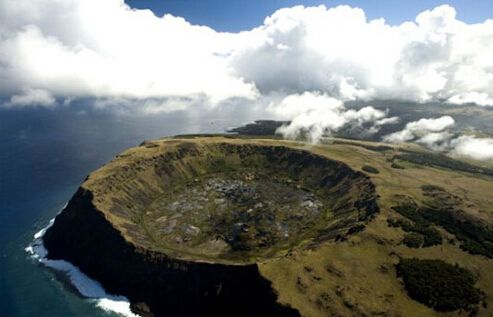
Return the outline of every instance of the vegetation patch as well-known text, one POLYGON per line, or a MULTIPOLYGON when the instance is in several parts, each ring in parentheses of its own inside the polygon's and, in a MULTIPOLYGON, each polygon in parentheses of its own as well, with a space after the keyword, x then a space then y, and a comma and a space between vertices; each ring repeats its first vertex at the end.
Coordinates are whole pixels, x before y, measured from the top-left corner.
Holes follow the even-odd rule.
POLYGON ((373 174, 378 174, 379 172, 380 171, 376 168, 372 166, 368 165, 364 165, 362 168, 363 171, 373 174))
POLYGON ((473 274, 469 271, 456 265, 452 265, 440 260, 401 259, 396 268, 398 277, 402 277, 405 288, 410 297, 438 311, 443 312, 452 311, 462 309, 469 311, 473 311, 476 305, 481 301, 482 295, 481 291, 475 287, 476 280, 473 274))
POLYGON ((421 186, 422 191, 426 194, 434 192, 445 192, 445 189, 442 187, 434 185, 426 184, 421 186))
POLYGON ((440 232, 436 229, 432 227, 432 223, 425 219, 418 210, 419 209, 416 203, 412 200, 407 198, 407 196, 402 196, 402 201, 400 205, 392 207, 395 211, 410 220, 400 219, 388 219, 388 225, 392 227, 399 227, 405 232, 410 233, 404 238, 403 242, 406 246, 415 248, 422 247, 426 247, 442 244, 442 238, 440 232))
POLYGON ((423 208, 422 211, 423 216, 428 220, 433 222, 441 226, 449 232, 455 235, 458 240, 462 242, 460 248, 472 254, 476 254, 485 256, 489 258, 493 258, 493 231, 486 227, 466 220, 459 220, 452 214, 444 210, 440 210, 428 208, 423 208))
MULTIPOLYGON (((424 206, 419 206, 413 201, 409 199, 403 199, 399 205, 392 207, 398 213, 412 221, 388 219, 388 224, 393 227, 401 227, 404 231, 422 234, 424 239, 423 246, 432 245, 441 243, 440 233, 430 226, 435 225, 442 227, 450 233, 455 235, 457 239, 461 242, 460 248, 467 252, 493 258, 493 230, 484 225, 460 218, 463 213, 460 208, 461 199, 458 197, 447 192, 442 188, 434 185, 426 185, 422 187, 423 194, 428 198, 424 202, 424 206)), ((416 245, 408 237, 407 242, 402 241, 407 245, 416 245)))
POLYGON ((403 243, 407 246, 412 248, 427 247, 438 245, 442 244, 442 238, 440 233, 437 229, 433 228, 429 222, 419 219, 416 216, 414 219, 418 219, 412 222, 407 220, 399 219, 388 219, 388 225, 392 227, 400 227, 404 231, 408 233, 404 238, 403 243))
POLYGON ((402 242, 407 246, 411 248, 418 248, 422 246, 423 246, 425 240, 423 236, 423 235, 413 232, 412 233, 406 234, 402 242))
POLYGON ((383 152, 393 150, 393 147, 384 145, 373 145, 362 143, 350 142, 338 140, 334 140, 333 143, 334 144, 346 145, 355 146, 361 147, 375 152, 383 152))
POLYGON ((428 198, 425 202, 425 206, 420 209, 423 218, 440 226, 456 236, 457 239, 462 242, 460 248, 472 254, 477 254, 493 258, 493 230, 483 225, 458 217, 463 213, 460 207, 462 200, 457 196, 449 193, 439 186, 429 185, 424 185, 422 188, 423 194, 428 198))
POLYGON ((451 158, 445 155, 437 153, 423 152, 404 152, 393 157, 393 160, 397 160, 396 159, 413 163, 418 165, 444 168, 452 170, 485 175, 493 176, 493 169, 489 168, 485 168, 460 161, 451 158))
POLYGON ((392 168, 397 169, 405 169, 405 167, 404 166, 399 164, 395 162, 392 162, 391 165, 392 168))

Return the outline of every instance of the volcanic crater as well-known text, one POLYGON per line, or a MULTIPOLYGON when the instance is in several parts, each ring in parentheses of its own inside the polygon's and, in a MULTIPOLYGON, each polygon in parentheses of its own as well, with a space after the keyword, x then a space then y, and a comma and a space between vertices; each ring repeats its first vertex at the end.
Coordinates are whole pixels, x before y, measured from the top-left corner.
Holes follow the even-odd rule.
POLYGON ((279 305, 269 283, 260 275, 256 263, 288 256, 296 248, 314 248, 326 241, 341 238, 360 229, 378 210, 375 187, 368 176, 352 169, 344 163, 316 154, 296 143, 210 137, 206 138, 172 138, 145 142, 138 147, 127 150, 88 177, 45 235, 44 240, 50 258, 69 260, 90 276, 100 281, 108 291, 126 296, 131 300, 133 310, 142 315, 197 316, 297 316, 297 310, 279 305))

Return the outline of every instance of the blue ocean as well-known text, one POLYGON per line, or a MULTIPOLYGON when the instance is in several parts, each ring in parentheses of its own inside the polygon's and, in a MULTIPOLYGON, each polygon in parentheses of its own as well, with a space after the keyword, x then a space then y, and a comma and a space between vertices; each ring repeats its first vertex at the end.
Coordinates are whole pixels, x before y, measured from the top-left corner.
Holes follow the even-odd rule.
POLYGON ((51 317, 62 316, 117 316, 117 314, 96 307, 95 301, 81 297, 72 285, 66 283, 63 275, 46 268, 28 254, 25 249, 33 240, 34 234, 46 226, 70 198, 87 174, 99 167, 126 148, 137 145, 143 141, 171 135, 196 133, 221 133, 232 127, 238 126, 258 118, 258 114, 233 107, 198 113, 187 111, 147 115, 123 113, 109 109, 98 109, 81 105, 67 107, 26 109, 0 109, 0 316, 16 317, 25 316, 51 317))

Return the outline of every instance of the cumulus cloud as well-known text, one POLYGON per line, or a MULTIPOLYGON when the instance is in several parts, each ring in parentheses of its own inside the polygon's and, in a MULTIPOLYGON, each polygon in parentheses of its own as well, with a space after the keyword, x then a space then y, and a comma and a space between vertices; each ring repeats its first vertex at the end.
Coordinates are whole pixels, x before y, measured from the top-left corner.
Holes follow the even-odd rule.
POLYGON ((442 132, 435 132, 427 133, 417 140, 416 142, 436 151, 447 151, 450 147, 450 140, 455 136, 447 130, 442 132))
POLYGON ((50 98, 65 100, 88 97, 120 100, 125 98, 152 113, 165 107, 183 109, 171 100, 193 99, 215 105, 230 98, 242 98, 255 101, 274 95, 278 96, 301 95, 307 92, 329 96, 342 100, 390 98, 414 101, 446 101, 459 104, 473 102, 483 105, 492 105, 493 96, 493 19, 477 24, 467 24, 457 19, 455 9, 446 5, 419 14, 416 19, 396 26, 389 25, 382 19, 368 20, 363 10, 346 6, 332 8, 299 6, 278 10, 255 29, 238 33, 218 32, 206 26, 192 25, 182 18, 167 14, 159 18, 148 10, 131 9, 121 0, 0 0, 0 95, 10 101, 10 105, 34 105, 36 98, 29 98, 37 93, 41 104, 48 105, 50 98))
POLYGON ((412 141, 420 144, 430 149, 443 152, 456 157, 464 157, 479 160, 493 160, 493 139, 489 138, 480 138, 472 136, 459 136, 451 131, 455 124, 454 119, 448 115, 443 117, 432 119, 424 118, 407 124, 403 130, 391 134, 384 137, 384 141, 394 143, 398 143, 412 141))
POLYGON ((451 152, 452 155, 466 157, 478 160, 493 160, 493 139, 489 138, 478 138, 470 136, 462 136, 452 141, 452 145, 453 149, 451 152))
POLYGON ((255 84, 261 92, 284 91, 291 93, 301 93, 305 91, 322 91, 334 97, 345 99, 368 99, 373 98, 402 99, 416 101, 444 100, 454 103, 476 102, 482 105, 491 105, 493 94, 493 61, 490 57, 493 53, 493 19, 480 24, 467 24, 456 19, 456 12, 452 7, 445 5, 419 14, 415 21, 393 26, 386 24, 383 19, 369 21, 361 9, 344 6, 329 9, 324 6, 306 8, 301 6, 280 10, 265 20, 265 24, 245 35, 253 44, 235 52, 233 60, 234 69, 238 75, 255 84))
POLYGON ((56 100, 49 91, 41 89, 36 89, 28 88, 23 90, 21 94, 17 95, 13 95, 10 99, 10 101, 6 103, 6 107, 13 107, 18 106, 22 107, 29 106, 38 106, 51 107, 56 104, 56 100))
POLYGON ((150 98, 198 95, 204 94, 214 100, 222 100, 232 96, 251 98, 257 94, 254 86, 231 74, 226 56, 237 40, 234 35, 216 32, 208 27, 191 25, 183 19, 169 15, 157 17, 148 10, 132 10, 121 0, 69 0, 65 1, 43 0, 33 2, 26 0, 0 0, 0 78, 4 84, 0 87, 0 94, 9 95, 16 94, 25 89, 42 89, 56 96, 83 97, 150 98))
POLYGON ((279 128, 277 132, 288 138, 295 139, 302 136, 313 142, 318 142, 323 136, 339 130, 344 127, 350 124, 361 126, 368 123, 371 125, 367 130, 377 129, 380 125, 393 123, 397 122, 395 118, 386 118, 387 113, 369 106, 358 110, 346 109, 342 101, 323 94, 306 92, 300 95, 296 94, 290 95, 278 102, 271 102, 267 108, 279 118, 285 120, 290 120, 290 123, 279 128))
POLYGON ((455 125, 455 120, 449 116, 443 116, 439 118, 431 119, 424 118, 417 121, 407 123, 403 130, 393 133, 384 137, 384 141, 395 143, 405 142, 415 140, 419 138, 424 144, 431 144, 431 142, 437 142, 442 140, 448 134, 443 131, 455 125))
POLYGON ((187 110, 192 107, 202 106, 202 110, 206 109, 211 106, 208 104, 209 100, 204 96, 186 96, 188 97, 151 98, 153 97, 141 99, 125 97, 119 98, 106 98, 94 100, 92 103, 93 107, 97 109, 111 109, 121 114, 133 114, 154 115, 164 113, 187 110))

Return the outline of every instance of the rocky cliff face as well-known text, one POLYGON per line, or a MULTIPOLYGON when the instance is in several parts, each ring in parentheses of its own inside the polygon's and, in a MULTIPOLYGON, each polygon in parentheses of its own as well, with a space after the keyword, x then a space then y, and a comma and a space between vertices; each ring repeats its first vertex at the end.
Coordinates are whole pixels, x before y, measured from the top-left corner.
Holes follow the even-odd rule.
POLYGON ((108 164, 111 172, 91 175, 76 193, 43 238, 50 258, 70 261, 91 277, 101 282, 108 292, 127 296, 131 302, 133 311, 145 316, 299 316, 297 311, 279 304, 269 282, 259 274, 258 267, 254 262, 228 263, 217 261, 171 257, 165 252, 148 247, 145 240, 146 236, 138 231, 137 215, 142 212, 155 195, 180 179, 200 176, 226 168, 269 168, 285 172, 293 178, 302 179, 309 187, 318 188, 319 194, 327 196, 336 221, 317 232, 311 243, 312 247, 329 239, 353 232, 356 226, 368 220, 378 209, 374 187, 367 175, 354 171, 344 164, 311 153, 282 146, 268 146, 252 144, 218 143, 202 145, 191 142, 171 146, 164 141, 155 146, 144 146, 142 150, 152 154, 141 157, 133 152, 134 157, 123 164, 117 159, 108 164), (147 192, 144 184, 149 184, 147 192))

